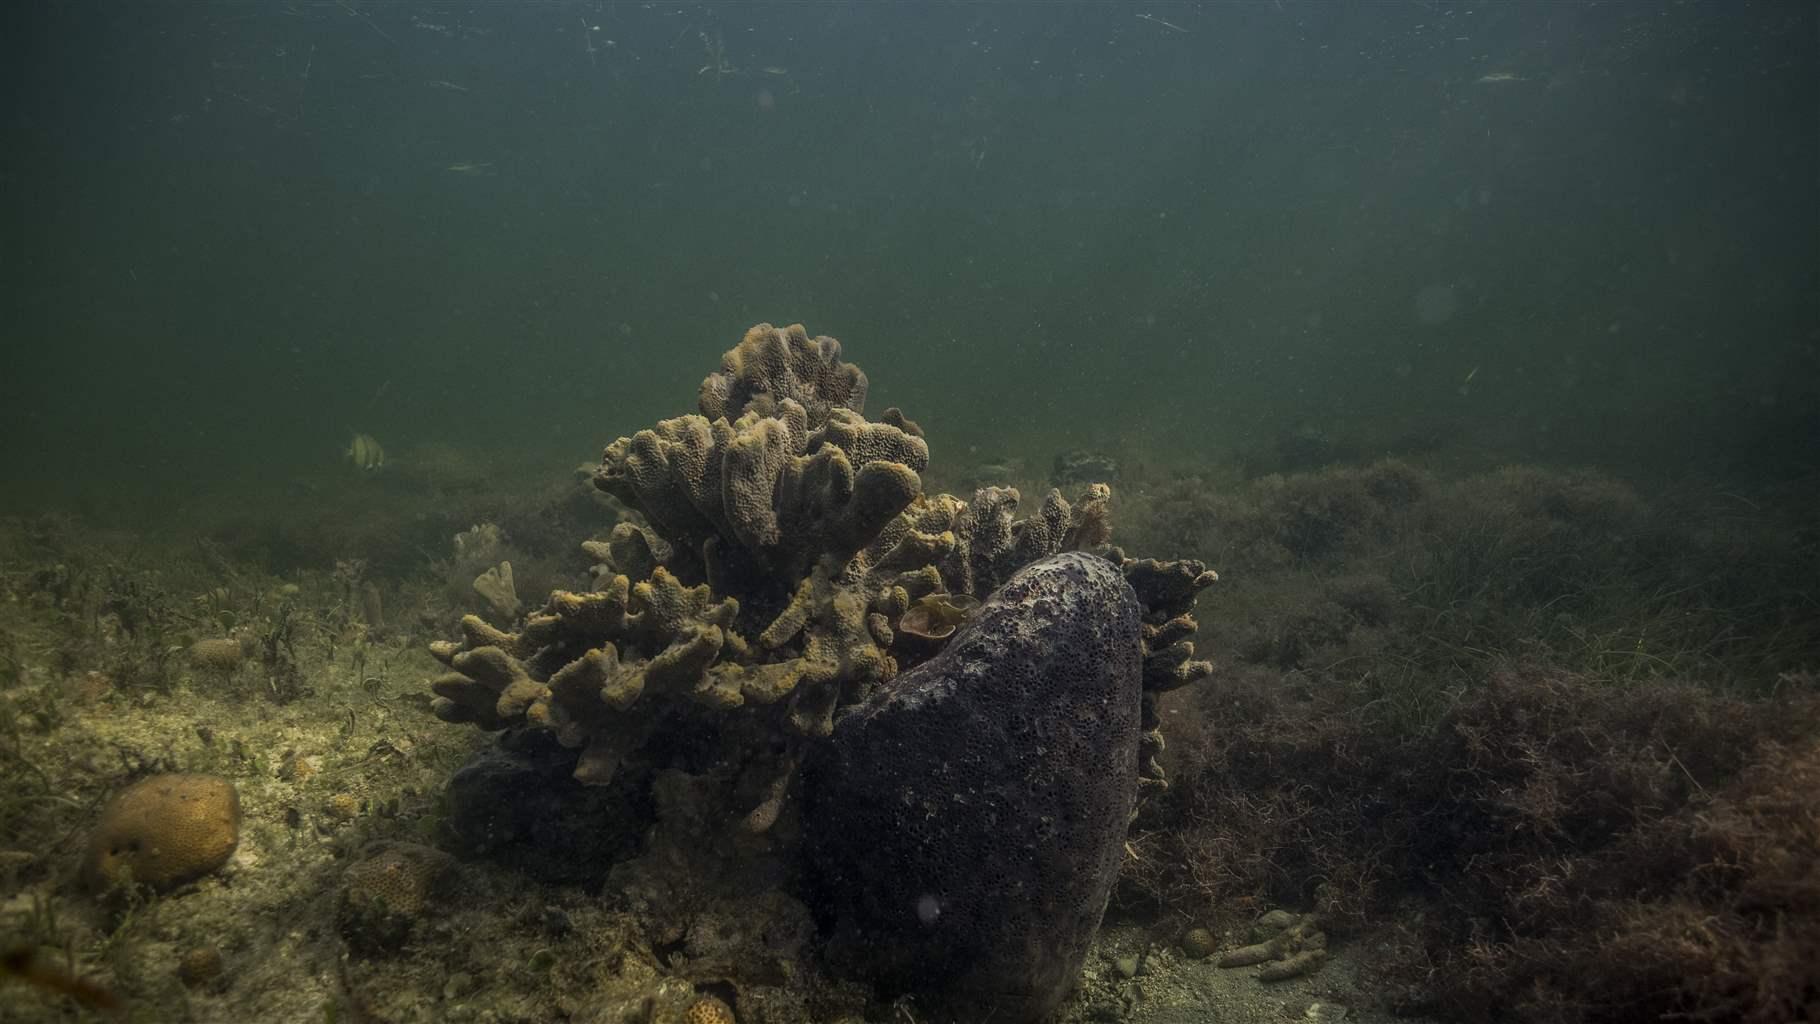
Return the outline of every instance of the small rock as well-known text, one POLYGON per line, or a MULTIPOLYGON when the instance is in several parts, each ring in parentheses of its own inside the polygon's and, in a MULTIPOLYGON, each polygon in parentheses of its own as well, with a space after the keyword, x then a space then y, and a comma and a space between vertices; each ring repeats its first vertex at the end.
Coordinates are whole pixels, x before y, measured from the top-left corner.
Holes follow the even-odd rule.
POLYGON ((91 704, 106 696, 113 688, 113 679, 105 673, 91 670, 76 680, 72 688, 72 695, 77 703, 91 704))
POLYGON ((1297 914, 1281 909, 1274 909, 1260 916, 1251 928, 1251 942, 1261 942, 1273 937, 1296 924, 1299 919, 1297 914))
POLYGON ((312 755, 300 755, 293 750, 286 752, 280 761, 278 772, 279 778, 297 785, 301 785, 307 782, 318 773, 321 767, 321 757, 312 755))
POLYGON ((447 978, 444 987, 444 998, 450 1000, 460 999, 474 992, 478 987, 476 979, 469 973, 462 971, 456 971, 447 978))
POLYGON ((548 732, 505 733, 499 746, 475 756, 450 779, 447 792, 448 820, 454 851, 464 858, 489 857, 539 880, 554 883, 599 883, 612 865, 636 852, 643 825, 650 820, 649 775, 629 768, 618 773, 609 786, 586 786, 574 780, 575 752, 560 747, 548 732))
POLYGON ((1318 970, 1325 961, 1328 955, 1324 946, 1302 950, 1275 961, 1263 965, 1257 975, 1259 980, 1265 982, 1276 982, 1304 976, 1318 970))
POLYGON ((179 958, 177 972, 179 979, 189 988, 203 988, 211 985, 221 978, 223 971, 223 958, 217 946, 205 944, 193 947, 183 953, 179 958))

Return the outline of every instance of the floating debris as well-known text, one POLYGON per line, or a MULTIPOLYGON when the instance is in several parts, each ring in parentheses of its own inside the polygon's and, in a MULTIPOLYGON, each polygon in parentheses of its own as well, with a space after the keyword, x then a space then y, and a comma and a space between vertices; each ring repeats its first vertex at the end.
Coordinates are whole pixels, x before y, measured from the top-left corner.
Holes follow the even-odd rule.
POLYGON ((1147 13, 1140 13, 1135 16, 1141 20, 1147 21, 1161 26, 1177 33, 1187 33, 1189 30, 1181 26, 1159 18, 1147 13))

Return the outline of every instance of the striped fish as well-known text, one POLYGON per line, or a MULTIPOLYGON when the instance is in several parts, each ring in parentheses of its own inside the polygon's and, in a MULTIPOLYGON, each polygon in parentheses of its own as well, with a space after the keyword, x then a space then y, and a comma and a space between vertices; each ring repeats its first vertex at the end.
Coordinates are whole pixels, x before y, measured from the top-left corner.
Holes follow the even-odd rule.
POLYGON ((359 469, 368 472, 377 470, 384 465, 385 457, 383 448, 371 435, 357 432, 353 437, 345 456, 359 469))

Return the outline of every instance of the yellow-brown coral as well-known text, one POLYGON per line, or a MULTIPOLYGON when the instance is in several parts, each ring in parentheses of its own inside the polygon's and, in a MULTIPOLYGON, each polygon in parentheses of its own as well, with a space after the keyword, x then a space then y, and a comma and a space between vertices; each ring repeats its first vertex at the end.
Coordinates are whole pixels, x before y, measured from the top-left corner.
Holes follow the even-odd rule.
POLYGON ((453 864, 452 858, 441 851, 423 845, 403 842, 382 842, 370 846, 365 857, 348 868, 345 877, 347 898, 357 902, 382 902, 393 911, 415 917, 424 913, 440 880, 453 864))
MULTIPOLYGON (((433 644, 430 651, 452 671, 431 682, 436 716, 493 730, 527 725, 580 752, 572 775, 588 785, 606 785, 654 733, 743 707, 755 721, 788 727, 787 747, 831 734, 835 713, 939 650, 975 603, 1024 566, 1064 550, 1092 550, 1126 571, 1145 609, 1147 679, 1180 686, 1211 669, 1192 657, 1193 595, 1214 578, 1198 563, 1132 563, 1111 547, 1110 487, 1093 483, 1071 502, 1051 490, 1021 519, 1016 489, 984 487, 970 498, 921 492, 930 452, 921 428, 894 408, 874 422, 863 415, 867 381, 833 339, 763 324, 753 328, 701 385, 696 413, 667 419, 608 444, 592 482, 640 517, 583 546, 594 564, 591 592, 556 591, 512 633, 466 616, 459 641, 433 644)), ((1161 783, 1155 693, 1145 694, 1140 770, 1148 782, 1161 783)), ((766 832, 780 808, 769 795, 747 815, 747 831, 766 832)))
POLYGON ((736 347, 723 355, 720 370, 704 379, 698 394, 698 406, 706 418, 736 420, 750 408, 769 416, 785 398, 805 406, 813 424, 820 425, 832 408, 863 409, 868 388, 867 377, 857 367, 841 361, 841 345, 836 339, 824 336, 810 338, 801 323, 778 329, 767 323, 751 327, 736 347))
POLYGON ((241 813, 238 796, 232 782, 216 776, 197 774, 162 774, 139 781, 114 797, 104 809, 87 845, 83 875, 97 890, 115 885, 143 885, 162 890, 208 874, 224 865, 237 846, 241 813))
POLYGON ((709 995, 704 995, 690 1004, 684 1015, 685 1024, 736 1024, 736 1019, 730 1007, 719 998, 709 995))
POLYGON ((188 658, 192 666, 203 671, 225 675, 233 672, 243 663, 246 653, 240 640, 233 638, 211 638, 195 641, 188 650, 188 658))
POLYGON ((367 846, 363 858, 350 866, 345 873, 338 920, 344 937, 356 948, 369 951, 393 947, 404 940, 415 923, 427 913, 454 864, 452 856, 421 844, 383 841, 367 846))

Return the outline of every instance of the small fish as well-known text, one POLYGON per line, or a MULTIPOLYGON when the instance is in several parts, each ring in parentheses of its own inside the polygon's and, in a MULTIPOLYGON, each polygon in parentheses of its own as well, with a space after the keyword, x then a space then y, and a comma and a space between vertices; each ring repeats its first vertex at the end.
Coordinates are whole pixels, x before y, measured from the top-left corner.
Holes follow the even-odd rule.
POLYGON ((983 463, 976 468, 975 475, 981 479, 1008 480, 1017 473, 1017 466, 1009 461, 983 463))
POLYGON ((359 469, 365 472, 375 471, 383 467, 385 459, 383 447, 369 434, 357 433, 353 437, 345 456, 359 469))
POLYGON ((1528 81, 1528 79, 1510 72, 1490 72, 1475 80, 1477 84, 1493 84, 1528 81))
POLYGON ((497 173, 492 162, 478 162, 464 161, 449 165, 447 171, 470 176, 495 176, 497 173))
POLYGON ((15 980, 49 994, 67 997, 85 1008, 113 1015, 119 1014, 123 1009, 122 1001, 109 990, 43 960, 31 945, 9 946, 0 956, 0 980, 15 980))

